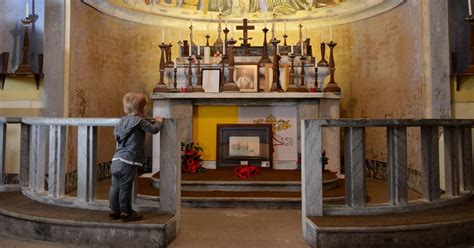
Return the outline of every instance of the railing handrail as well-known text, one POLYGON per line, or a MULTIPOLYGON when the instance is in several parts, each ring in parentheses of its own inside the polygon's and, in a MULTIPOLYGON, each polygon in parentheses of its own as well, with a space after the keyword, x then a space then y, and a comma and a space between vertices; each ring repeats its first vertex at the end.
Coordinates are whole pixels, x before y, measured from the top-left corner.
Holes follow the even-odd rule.
POLYGON ((25 117, 21 118, 21 123, 32 125, 50 125, 71 126, 114 126, 120 122, 120 118, 64 118, 42 117, 25 117))
POLYGON ((311 119, 311 121, 315 121, 316 123, 323 127, 375 127, 398 126, 414 127, 425 126, 474 126, 474 119, 351 119, 311 119))

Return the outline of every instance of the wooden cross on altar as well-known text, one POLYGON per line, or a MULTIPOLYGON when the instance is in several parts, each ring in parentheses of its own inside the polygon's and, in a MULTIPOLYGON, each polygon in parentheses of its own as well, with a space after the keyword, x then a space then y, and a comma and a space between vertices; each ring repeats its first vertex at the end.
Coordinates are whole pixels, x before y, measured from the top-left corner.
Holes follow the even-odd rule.
POLYGON ((237 26, 236 29, 239 30, 243 30, 243 38, 239 38, 239 40, 243 40, 243 43, 240 45, 246 47, 250 47, 250 45, 248 42, 248 40, 253 39, 250 37, 249 39, 248 34, 248 30, 254 30, 255 28, 255 26, 248 26, 248 21, 247 19, 243 19, 243 25, 241 26, 237 26))

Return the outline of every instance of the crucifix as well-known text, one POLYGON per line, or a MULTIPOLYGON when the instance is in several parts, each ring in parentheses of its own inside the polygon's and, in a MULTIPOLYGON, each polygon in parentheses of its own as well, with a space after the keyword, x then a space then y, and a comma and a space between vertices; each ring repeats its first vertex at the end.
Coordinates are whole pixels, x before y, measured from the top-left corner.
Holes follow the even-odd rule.
POLYGON ((254 30, 255 28, 255 26, 248 26, 248 21, 247 19, 243 19, 243 25, 241 26, 237 26, 236 29, 239 30, 243 30, 243 38, 239 38, 239 40, 243 40, 243 43, 240 45, 246 47, 250 47, 250 45, 248 42, 248 40, 253 39, 250 37, 249 39, 248 34, 248 30, 254 30))

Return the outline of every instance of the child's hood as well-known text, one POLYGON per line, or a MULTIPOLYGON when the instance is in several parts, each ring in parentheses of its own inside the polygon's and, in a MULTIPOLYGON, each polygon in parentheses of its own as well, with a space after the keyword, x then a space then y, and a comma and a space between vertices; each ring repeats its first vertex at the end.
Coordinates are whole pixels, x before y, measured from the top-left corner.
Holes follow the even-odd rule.
POLYGON ((135 127, 140 123, 141 119, 140 117, 136 116, 124 116, 119 123, 115 128, 114 134, 117 142, 120 143, 125 140, 126 140, 128 136, 132 133, 135 127))

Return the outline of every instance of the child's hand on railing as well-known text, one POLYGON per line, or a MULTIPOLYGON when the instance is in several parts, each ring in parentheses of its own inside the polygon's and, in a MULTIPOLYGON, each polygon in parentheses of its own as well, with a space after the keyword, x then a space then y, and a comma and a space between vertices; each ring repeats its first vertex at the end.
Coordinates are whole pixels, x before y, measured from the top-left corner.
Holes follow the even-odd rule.
POLYGON ((155 115, 154 120, 159 123, 163 123, 163 120, 164 118, 160 116, 156 116, 155 115))

